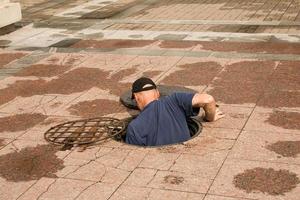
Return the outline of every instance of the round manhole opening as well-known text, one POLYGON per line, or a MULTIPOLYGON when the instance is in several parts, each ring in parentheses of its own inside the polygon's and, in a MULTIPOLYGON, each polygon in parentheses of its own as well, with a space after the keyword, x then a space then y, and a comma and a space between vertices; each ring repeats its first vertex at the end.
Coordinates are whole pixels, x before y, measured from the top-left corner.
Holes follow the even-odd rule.
MULTIPOLYGON (((202 125, 196 118, 192 117, 187 119, 187 123, 189 130, 191 138, 188 140, 190 140, 198 136, 202 131, 203 126, 202 125)), ((126 134, 126 130, 128 125, 135 117, 131 117, 121 120, 125 122, 125 126, 126 128, 121 131, 120 134, 117 134, 112 137, 114 139, 119 142, 125 143, 126 134)), ((162 145, 159 147, 164 146, 165 146, 177 144, 178 143, 172 143, 174 144, 162 145)), ((130 145, 132 144, 127 144, 130 145)), ((136 146, 138 145, 133 145, 136 146)), ((154 145, 153 147, 155 147, 154 145)))
POLYGON ((56 144, 71 145, 78 145, 89 144, 99 142, 116 136, 127 130, 126 129, 126 123, 123 121, 115 118, 101 117, 93 118, 81 120, 71 121, 55 126, 49 129, 44 135, 46 141, 56 144))
MULTIPOLYGON (((196 91, 185 87, 177 86, 159 85, 157 87, 158 91, 159 89, 160 97, 162 97, 167 96, 172 94, 176 92, 194 93, 196 93, 196 91)), ((138 109, 137 105, 135 100, 131 98, 132 96, 131 90, 129 90, 125 92, 120 98, 121 103, 125 106, 131 109, 138 109)))

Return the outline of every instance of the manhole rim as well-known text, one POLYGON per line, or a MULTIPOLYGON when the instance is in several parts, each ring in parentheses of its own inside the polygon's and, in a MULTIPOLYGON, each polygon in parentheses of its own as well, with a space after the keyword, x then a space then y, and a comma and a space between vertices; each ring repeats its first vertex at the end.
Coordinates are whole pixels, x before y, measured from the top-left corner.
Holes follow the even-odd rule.
MULTIPOLYGON (((144 146, 132 144, 129 144, 124 141, 120 141, 116 139, 115 140, 115 137, 110 138, 117 142, 123 144, 130 146, 132 146, 142 148, 159 148, 171 146, 183 144, 187 142, 192 140, 200 135, 203 129, 203 126, 201 122, 197 116, 193 117, 190 117, 189 119, 194 122, 197 126, 198 129, 196 133, 187 140, 182 142, 180 142, 169 144, 153 146, 144 146)), ((123 121, 127 120, 131 118, 133 118, 133 116, 131 117, 120 119, 123 121)), ((127 128, 128 123, 126 126, 125 132, 127 128)), ((122 134, 123 133, 119 134, 122 135, 122 134)), ((115 136, 117 136, 116 134, 115 136)))

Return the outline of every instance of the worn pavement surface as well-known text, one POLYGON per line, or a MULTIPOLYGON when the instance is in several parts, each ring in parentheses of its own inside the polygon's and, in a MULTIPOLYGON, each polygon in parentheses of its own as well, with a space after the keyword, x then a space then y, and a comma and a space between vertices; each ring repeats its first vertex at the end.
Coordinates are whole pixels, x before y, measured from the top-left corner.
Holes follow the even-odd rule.
POLYGON ((274 199, 299 200, 300 186, 300 2, 296 0, 168 0, 164 1, 152 0, 63 0, 14 0, 22 5, 23 21, 0 30, 0 199, 139 199, 202 199, 207 200, 274 199), (144 148, 127 145, 113 140, 90 146, 65 149, 51 145, 45 141, 44 134, 49 128, 67 121, 100 116, 108 116, 123 119, 135 113, 126 109, 119 103, 119 96, 130 88, 131 82, 143 75, 153 78, 157 83, 183 86, 213 95, 226 115, 224 119, 211 123, 202 122, 204 127, 200 135, 182 144, 156 148, 144 148))

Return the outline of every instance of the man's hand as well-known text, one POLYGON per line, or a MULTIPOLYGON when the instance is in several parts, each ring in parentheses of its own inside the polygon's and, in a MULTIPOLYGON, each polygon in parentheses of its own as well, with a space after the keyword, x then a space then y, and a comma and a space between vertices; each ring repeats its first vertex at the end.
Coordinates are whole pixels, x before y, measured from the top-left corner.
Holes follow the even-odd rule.
POLYGON ((226 116, 225 115, 217 106, 214 118, 213 122, 214 121, 216 121, 226 116))
POLYGON ((205 116, 203 119, 206 121, 211 122, 216 121, 226 116, 220 111, 218 107, 219 107, 216 103, 214 98, 211 95, 198 93, 193 97, 192 104, 195 107, 201 107, 203 108, 205 112, 205 116))

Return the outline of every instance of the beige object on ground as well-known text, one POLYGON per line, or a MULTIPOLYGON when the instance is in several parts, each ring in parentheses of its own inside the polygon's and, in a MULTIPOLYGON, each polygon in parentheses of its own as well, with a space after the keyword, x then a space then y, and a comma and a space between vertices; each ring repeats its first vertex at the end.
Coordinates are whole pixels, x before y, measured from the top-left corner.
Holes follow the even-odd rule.
POLYGON ((21 20, 22 17, 21 12, 21 8, 19 3, 10 3, 10 1, 8 0, 0 0, 0 28, 11 24, 16 22, 20 20, 21 20))

